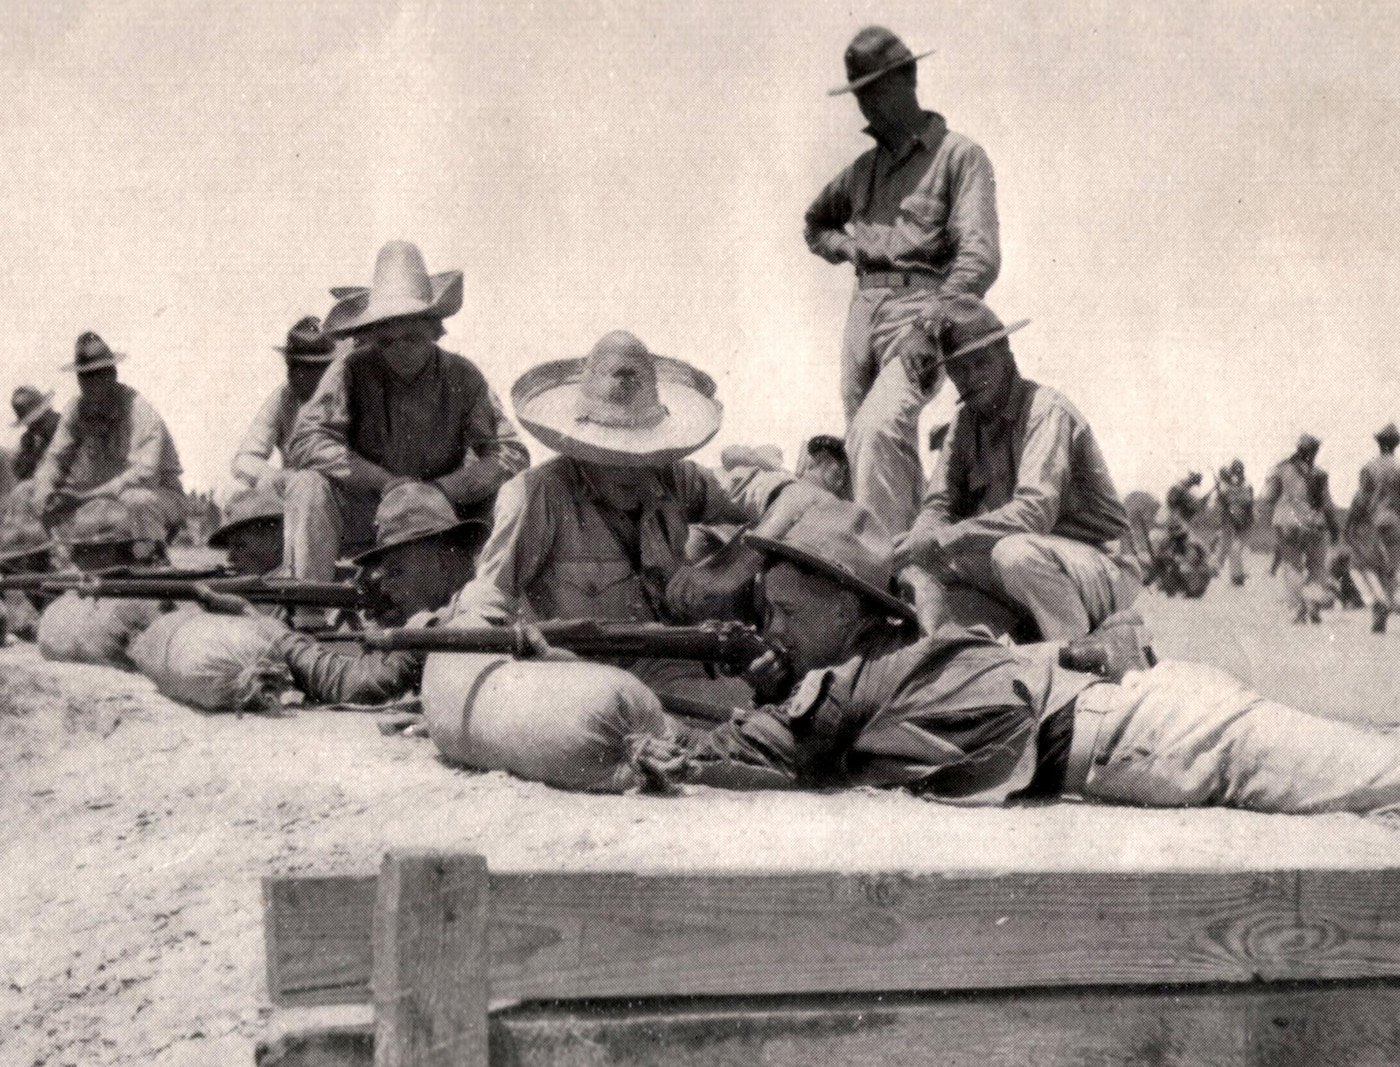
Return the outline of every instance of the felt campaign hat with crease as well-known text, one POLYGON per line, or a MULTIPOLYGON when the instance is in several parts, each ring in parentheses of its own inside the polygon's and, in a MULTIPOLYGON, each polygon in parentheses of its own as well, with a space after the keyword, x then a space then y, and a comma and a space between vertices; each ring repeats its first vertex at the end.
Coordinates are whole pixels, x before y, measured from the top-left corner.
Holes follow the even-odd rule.
POLYGON ((406 241, 391 241, 383 246, 377 256, 373 279, 369 287, 337 287, 330 291, 337 301, 325 318, 324 332, 329 335, 347 334, 386 320, 409 317, 442 319, 458 313, 463 303, 463 274, 457 270, 429 275, 421 252, 416 245, 406 241))
POLYGON ((54 394, 53 390, 43 393, 33 386, 23 385, 16 388, 12 396, 12 407, 16 414, 16 419, 11 428, 28 426, 50 408, 54 394))
POLYGON ((397 485, 382 496, 375 516, 376 538, 375 547, 355 557, 353 562, 362 567, 372 565, 391 549, 434 538, 457 538, 471 531, 484 536, 488 531, 487 524, 478 519, 459 520, 454 507, 437 488, 422 482, 410 481, 397 485))
POLYGON ((86 547, 147 541, 163 543, 165 534, 158 521, 144 509, 134 510, 117 498, 104 496, 85 501, 77 509, 63 537, 73 546, 86 547))
POLYGON ((114 352, 99 335, 90 330, 80 335, 75 344, 75 357, 73 362, 61 366, 59 370, 72 371, 81 374, 113 366, 127 357, 124 353, 114 352))
POLYGON ((336 357, 336 341, 324 333, 320 319, 315 316, 304 316, 289 331, 284 345, 273 347, 282 353, 290 361, 316 363, 328 363, 336 357))
POLYGON ((845 588, 851 589, 906 621, 918 621, 913 605, 894 594, 894 573, 891 566, 893 547, 890 536, 878 519, 863 506, 822 492, 811 497, 808 504, 797 513, 786 530, 770 529, 761 534, 756 531, 745 535, 745 543, 763 553, 796 562, 813 569, 845 588))
POLYGON ((586 357, 549 362, 524 373, 512 387, 512 398, 519 421, 544 444, 563 455, 608 466, 664 466, 702 447, 719 431, 723 407, 715 397, 716 385, 710 376, 684 362, 654 354, 635 336, 619 329, 602 337, 586 357))
POLYGON ((931 49, 917 54, 913 53, 898 36, 886 28, 878 26, 868 26, 859 31, 847 47, 844 57, 848 80, 847 84, 830 89, 827 95, 834 96, 856 91, 898 68, 914 63, 932 53, 931 49))
POLYGON ((1321 441, 1310 433, 1304 432, 1300 436, 1295 447, 1295 454, 1316 454, 1321 446, 1321 441))
POLYGON ((210 548, 226 548, 229 536, 235 531, 255 522, 275 520, 280 523, 284 518, 284 503, 273 491, 250 486, 234 494, 225 507, 225 522, 209 536, 207 543, 210 548))

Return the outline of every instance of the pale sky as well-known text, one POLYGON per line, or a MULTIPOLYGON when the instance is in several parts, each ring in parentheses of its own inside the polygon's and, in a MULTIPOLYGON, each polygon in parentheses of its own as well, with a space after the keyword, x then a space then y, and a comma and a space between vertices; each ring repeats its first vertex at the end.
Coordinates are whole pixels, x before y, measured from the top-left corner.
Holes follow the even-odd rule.
POLYGON ((1027 375, 1067 392, 1095 426, 1120 488, 1161 491, 1190 466, 1207 474, 1239 454, 1256 484, 1305 429, 1319 435, 1339 504, 1348 500, 1377 428, 1400 415, 1393 348, 1400 160, 1400 4, 1265 2, 880 3, 381 2, 60 2, 9 5, 0 26, 0 169, 4 393, 25 381, 72 396, 74 379, 59 372, 80 332, 92 328, 129 357, 120 373, 160 409, 175 436, 190 487, 229 487, 228 463, 246 425, 283 370, 274 346, 301 314, 325 314, 331 285, 367 284, 379 245, 397 237, 418 242, 432 270, 463 269, 466 299, 444 343, 476 361, 501 396, 530 364, 584 353, 604 331, 627 327, 660 352, 697 363, 718 379, 727 422, 714 444, 776 442, 790 459, 809 433, 841 431, 837 357, 852 275, 809 254, 801 236, 803 211, 823 184, 868 145, 854 100, 825 93, 844 80, 841 53, 855 30, 873 21, 893 27, 915 50, 938 49, 920 65, 920 99, 986 148, 997 171, 1004 267, 987 300, 1005 319, 1034 319, 1012 342, 1027 375))

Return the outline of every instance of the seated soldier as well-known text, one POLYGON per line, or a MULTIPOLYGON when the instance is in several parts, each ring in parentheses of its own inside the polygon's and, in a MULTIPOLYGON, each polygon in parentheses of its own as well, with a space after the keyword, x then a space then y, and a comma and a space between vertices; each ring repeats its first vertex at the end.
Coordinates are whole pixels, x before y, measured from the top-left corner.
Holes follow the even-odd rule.
MULTIPOLYGON (((667 773, 684 781, 736 787, 902 787, 935 798, 971 804, 1074 794, 1093 800, 1161 807, 1220 805, 1277 813, 1369 812, 1400 804, 1400 736, 1307 714, 1266 699, 1223 672, 1190 663, 1166 662, 1149 668, 1140 617, 1126 611, 1094 635, 1063 645, 1005 647, 984 630, 949 626, 921 637, 909 608, 891 595, 891 545, 871 515, 854 505, 834 501, 809 511, 778 539, 750 538, 767 559, 768 637, 781 646, 803 680, 784 704, 736 714, 732 721, 702 733, 654 742, 640 756, 649 774, 667 773), (1102 669, 1109 679, 1057 666, 1060 648, 1070 663, 1102 669)), ((771 654, 754 666, 760 674, 772 666, 771 654)))
POLYGON ((312 315, 298 321, 288 332, 285 345, 280 348, 286 360, 286 378, 266 400, 250 425, 233 459, 232 470, 235 477, 251 486, 262 488, 279 496, 285 493, 288 447, 298 412, 314 393, 329 363, 336 357, 336 343, 322 332, 320 320, 312 315), (275 453, 279 463, 272 462, 275 453))
POLYGON ((1021 377, 1007 338, 1029 320, 1005 326, 979 298, 964 295, 939 305, 935 317, 918 320, 901 346, 901 357, 916 380, 927 380, 944 367, 962 399, 947 448, 940 451, 921 511, 911 531, 896 538, 895 564, 900 570, 911 564, 930 572, 938 581, 920 584, 922 622, 931 631, 943 622, 984 623, 999 633, 1019 632, 1023 615, 1030 615, 1044 640, 1081 637, 1113 614, 1132 605, 1141 587, 1140 564, 1122 540, 1128 532, 1125 510, 1090 427, 1074 406, 1057 391, 1021 377))
POLYGON ((53 391, 42 393, 33 386, 24 385, 17 388, 12 395, 12 406, 16 416, 15 428, 24 427, 18 450, 12 464, 13 472, 17 481, 23 482, 32 478, 57 429, 60 417, 52 406, 53 391))
MULTIPOLYGON (((729 599, 730 588, 716 591, 705 574, 682 566, 691 523, 753 524, 765 516, 782 522, 780 508, 819 491, 786 473, 747 466, 717 473, 683 458, 707 443, 720 428, 721 412, 712 378, 684 362, 655 355, 633 334, 615 330, 599 340, 587 357, 544 364, 525 373, 511 390, 517 415, 527 430, 560 455, 506 483, 497 502, 494 530, 480 558, 477 576, 460 595, 456 611, 464 626, 510 620, 592 619, 622 621, 680 622, 712 617, 714 603, 729 599)), ((669 660, 640 660, 622 664, 650 685, 671 708, 713 720, 727 718, 734 704, 750 702, 751 694, 738 678, 712 677, 700 665, 669 660)), ((726 581, 743 568, 729 568, 726 581)))
MULTIPOLYGON (((0 577, 50 573, 52 541, 47 532, 36 519, 0 528, 0 577)), ((9 633, 23 640, 32 641, 40 612, 52 598, 38 591, 24 592, 16 590, 6 590, 1 599, 5 625, 9 633)))
POLYGON ((283 503, 270 486, 260 486, 239 491, 230 498, 224 516, 224 523, 209 536, 208 547, 226 551, 229 570, 239 575, 266 576, 283 573, 283 503))
MULTIPOLYGON (((476 556, 488 530, 480 520, 460 520, 442 494, 420 483, 406 482, 384 493, 376 517, 376 546, 354 559, 360 567, 375 570, 381 594, 390 607, 385 622, 424 626, 435 625, 453 594, 471 580, 476 556)), ((419 653, 348 651, 344 644, 331 645, 301 633, 289 639, 286 658, 296 685, 310 699, 319 703, 379 704, 395 700, 418 690, 424 657, 419 653)))
POLYGON ((47 526, 60 534, 82 503, 99 498, 116 498, 139 515, 139 524, 163 530, 162 545, 184 519, 184 502, 180 464, 172 438, 160 416, 136 391, 118 381, 116 366, 126 356, 112 351, 96 333, 86 332, 76 341, 74 362, 63 368, 76 371, 80 394, 66 406, 52 441, 33 478, 33 499, 47 526))
POLYGON ((429 276, 417 246, 396 240, 380 250, 371 287, 332 290, 339 300, 326 317, 326 335, 353 338, 354 350, 331 361, 314 395, 300 410, 289 446, 290 473, 286 475, 285 560, 294 578, 331 581, 340 552, 361 552, 373 543, 372 522, 382 495, 402 481, 420 481, 443 495, 461 519, 474 517, 489 521, 498 487, 529 464, 528 454, 479 369, 469 360, 439 347, 444 321, 462 306, 462 276, 460 270, 429 276))

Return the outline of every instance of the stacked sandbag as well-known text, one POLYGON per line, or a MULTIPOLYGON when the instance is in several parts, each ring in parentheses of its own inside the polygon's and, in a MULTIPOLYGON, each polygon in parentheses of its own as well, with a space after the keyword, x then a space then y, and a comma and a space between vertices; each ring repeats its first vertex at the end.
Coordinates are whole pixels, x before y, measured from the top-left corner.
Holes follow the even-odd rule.
POLYGON ((196 608, 185 608, 162 615, 131 644, 130 655, 137 668, 147 675, 165 696, 205 711, 263 711, 278 707, 282 693, 293 685, 283 646, 292 633, 286 625, 264 614, 231 615, 215 614, 196 608))
POLYGON ((448 759, 482 770, 504 770, 523 778, 570 790, 619 793, 645 784, 629 758, 640 741, 673 738, 673 729, 656 695, 632 674, 611 666, 585 661, 537 661, 482 654, 432 654, 425 663, 422 687, 422 706, 432 740, 448 759))
POLYGON ((113 666, 125 670, 137 670, 128 652, 130 643, 161 615, 161 602, 153 600, 86 597, 70 589, 45 608, 38 620, 36 635, 41 654, 48 660, 113 666))

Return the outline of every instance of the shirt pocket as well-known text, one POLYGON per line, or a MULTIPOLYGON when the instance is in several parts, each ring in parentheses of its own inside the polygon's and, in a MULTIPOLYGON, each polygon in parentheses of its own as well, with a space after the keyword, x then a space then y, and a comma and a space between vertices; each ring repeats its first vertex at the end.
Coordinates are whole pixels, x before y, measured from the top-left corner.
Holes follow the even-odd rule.
POLYGON ((945 198, 924 189, 919 189, 903 198, 900 207, 901 213, 924 230, 929 231, 941 229, 946 225, 948 217, 948 206, 945 198))
POLYGON ((651 614, 646 608, 639 581, 628 562, 620 560, 601 557, 563 561, 556 565, 556 608, 562 618, 596 618, 618 620, 649 619, 651 614))

